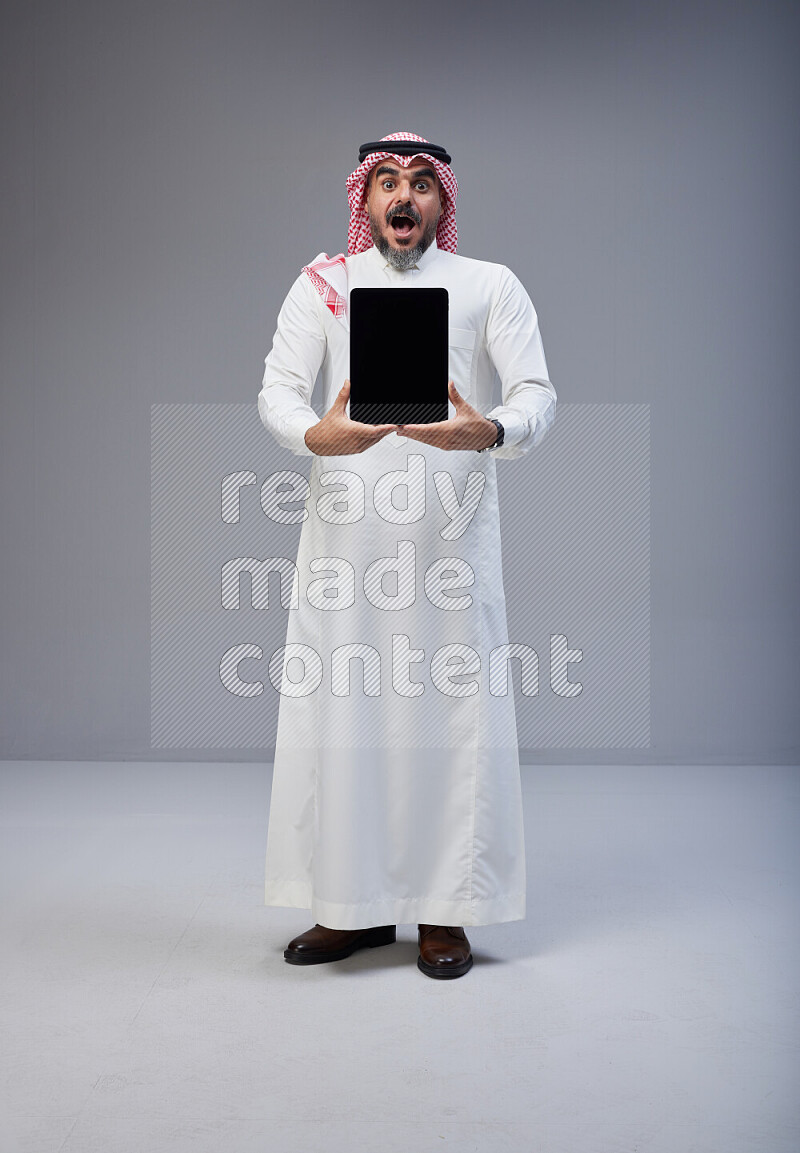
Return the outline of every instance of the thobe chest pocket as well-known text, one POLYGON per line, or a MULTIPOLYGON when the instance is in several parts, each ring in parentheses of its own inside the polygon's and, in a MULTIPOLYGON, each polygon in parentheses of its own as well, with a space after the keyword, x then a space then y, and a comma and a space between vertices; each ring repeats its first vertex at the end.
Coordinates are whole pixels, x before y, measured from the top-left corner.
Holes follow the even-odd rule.
POLYGON ((453 380, 458 391, 463 397, 472 403, 475 392, 475 378, 476 366, 475 349, 477 334, 475 330, 450 327, 448 341, 449 379, 453 380))

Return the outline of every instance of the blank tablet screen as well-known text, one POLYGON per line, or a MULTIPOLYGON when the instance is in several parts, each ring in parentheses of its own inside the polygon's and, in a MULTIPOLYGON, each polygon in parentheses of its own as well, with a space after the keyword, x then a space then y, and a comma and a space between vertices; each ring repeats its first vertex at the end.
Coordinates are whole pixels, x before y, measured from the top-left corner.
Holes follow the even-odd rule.
POLYGON ((353 288, 349 298, 350 342, 350 418, 365 423, 429 423, 448 419, 448 294, 445 288, 353 288))

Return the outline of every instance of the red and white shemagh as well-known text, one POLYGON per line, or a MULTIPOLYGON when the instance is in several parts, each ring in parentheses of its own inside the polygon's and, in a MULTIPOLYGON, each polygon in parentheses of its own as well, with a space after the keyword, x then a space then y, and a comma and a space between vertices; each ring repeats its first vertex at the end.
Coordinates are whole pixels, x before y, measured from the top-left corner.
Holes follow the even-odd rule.
MULTIPOLYGON (((407 168, 413 161, 425 160, 432 164, 440 180, 444 194, 442 211, 438 222, 436 236, 437 246, 453 253, 457 251, 456 203, 458 191, 457 181, 449 165, 427 153, 421 148, 420 152, 410 156, 401 156, 388 151, 370 153, 348 178, 346 184, 350 209, 350 219, 348 231, 348 255, 354 255, 368 250, 373 244, 365 198, 366 187, 369 173, 380 162, 390 159, 407 168)), ((316 260, 302 269, 309 277, 326 305, 335 317, 343 317, 346 311, 347 277, 344 253, 331 257, 323 252, 316 260)), ((423 145, 431 142, 413 133, 396 132, 381 138, 381 141, 401 140, 418 142, 423 145)))

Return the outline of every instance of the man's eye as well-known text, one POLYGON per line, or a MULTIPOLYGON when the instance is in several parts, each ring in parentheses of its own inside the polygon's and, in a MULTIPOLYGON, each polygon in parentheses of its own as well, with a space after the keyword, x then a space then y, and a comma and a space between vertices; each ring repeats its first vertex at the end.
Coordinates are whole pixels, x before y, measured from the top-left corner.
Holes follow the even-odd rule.
MULTIPOLYGON (((425 192, 430 190, 431 186, 427 180, 422 180, 415 182, 416 191, 425 192)), ((389 178, 382 181, 380 186, 385 190, 392 190, 395 186, 394 180, 389 178)))

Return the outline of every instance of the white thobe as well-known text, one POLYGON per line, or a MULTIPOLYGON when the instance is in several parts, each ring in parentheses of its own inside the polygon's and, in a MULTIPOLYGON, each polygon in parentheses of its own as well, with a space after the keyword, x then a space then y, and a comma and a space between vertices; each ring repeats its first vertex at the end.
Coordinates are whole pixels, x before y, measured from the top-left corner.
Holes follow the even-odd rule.
MULTIPOLYGON (((519 458, 540 443, 555 418, 556 395, 548 375, 536 311, 521 283, 507 267, 446 252, 433 243, 411 271, 394 271, 375 247, 346 259, 348 287, 445 287, 449 295, 449 374, 460 394, 481 413, 502 421, 506 443, 492 452, 446 451, 393 432, 360 454, 318 457, 305 446, 304 433, 320 419, 309 404, 316 381, 324 414, 349 376, 348 317, 335 318, 303 272, 284 300, 257 404, 262 422, 280 444, 298 455, 314 455, 293 581, 285 650, 277 651, 269 668, 281 693, 266 851, 265 904, 309 909, 316 922, 338 930, 404 923, 479 925, 525 918, 526 877, 520 774, 502 573, 495 460, 519 458)), ((401 334, 385 356, 414 362, 414 333, 401 334)))

